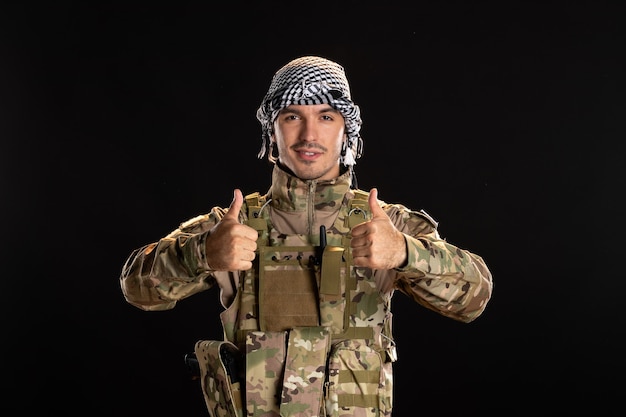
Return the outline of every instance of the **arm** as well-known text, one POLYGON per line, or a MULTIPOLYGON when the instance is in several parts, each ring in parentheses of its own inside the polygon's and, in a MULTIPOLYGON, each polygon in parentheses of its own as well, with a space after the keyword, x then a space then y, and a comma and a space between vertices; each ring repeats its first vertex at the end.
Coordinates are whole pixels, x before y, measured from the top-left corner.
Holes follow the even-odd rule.
POLYGON ((220 299, 224 307, 229 307, 235 295, 238 278, 238 271, 251 269, 255 255, 257 234, 256 230, 242 223, 246 220, 245 210, 242 211, 243 197, 240 190, 236 188, 230 207, 225 210, 216 206, 209 214, 196 217, 184 223, 177 229, 157 242, 145 246, 133 252, 124 265, 120 278, 121 288, 126 300, 131 304, 144 310, 165 310, 174 308, 177 301, 210 288, 217 284, 220 289, 220 299))
POLYGON ((197 217, 184 223, 178 228, 165 237, 156 242, 147 245, 133 251, 123 266, 120 278, 121 289, 127 302, 143 310, 166 310, 174 308, 176 301, 208 289, 215 285, 216 281, 206 261, 205 246, 206 237, 210 230, 223 215, 223 209, 215 208, 208 214, 197 217))
POLYGON ((394 287, 425 307, 458 321, 470 322, 477 318, 484 310, 492 292, 492 276, 483 259, 479 256, 450 244, 439 236, 436 222, 422 212, 414 212, 399 204, 387 204, 377 199, 377 190, 373 188, 370 192, 369 203, 372 219, 352 228, 351 248, 355 265, 375 269, 380 290, 386 292, 394 287))
POLYGON ((493 287, 492 276, 487 266, 481 257, 469 251, 456 247, 440 237, 434 222, 420 214, 399 206, 390 211, 391 216, 396 217, 396 221, 403 232, 406 243, 406 263, 396 269, 398 275, 395 281, 396 288, 420 304, 443 315, 459 321, 469 323, 482 314, 491 296, 493 287))

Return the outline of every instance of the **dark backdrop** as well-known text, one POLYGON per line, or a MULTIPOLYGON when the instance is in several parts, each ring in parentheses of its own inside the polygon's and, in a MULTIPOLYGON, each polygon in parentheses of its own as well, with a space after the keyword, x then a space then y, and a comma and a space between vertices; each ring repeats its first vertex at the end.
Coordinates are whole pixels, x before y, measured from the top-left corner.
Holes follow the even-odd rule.
POLYGON ((164 236, 182 221, 230 202, 233 188, 265 191, 270 181, 270 165, 256 157, 261 141, 255 112, 274 72, 289 60, 304 54, 323 55, 344 65, 363 116, 364 155, 355 166, 360 188, 379 187, 380 199, 427 211, 440 222, 440 233, 451 242, 482 255, 494 273, 494 296, 483 316, 469 325, 442 318, 398 295, 394 299, 397 346, 395 415, 526 415, 544 411, 572 414, 620 406, 624 379, 622 299, 625 289, 621 246, 624 142, 626 13, 622 3, 601 1, 575 2, 416 2, 410 7, 390 2, 368 7, 356 1, 322 3, 236 2, 227 7, 207 2, 178 2, 161 5, 94 2, 59 2, 0 6, 0 97, 2 248, 3 410, 14 416, 29 413, 134 416, 207 416, 197 381, 190 380, 182 359, 198 339, 219 338, 217 292, 209 291, 186 300, 168 312, 144 312, 125 303, 119 285, 120 268, 133 249, 164 236))

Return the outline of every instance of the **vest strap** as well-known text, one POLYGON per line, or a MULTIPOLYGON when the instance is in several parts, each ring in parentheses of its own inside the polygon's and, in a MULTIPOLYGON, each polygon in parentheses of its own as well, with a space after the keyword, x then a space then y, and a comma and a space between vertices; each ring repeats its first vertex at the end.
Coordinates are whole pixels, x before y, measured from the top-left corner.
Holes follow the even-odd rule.
POLYGON ((338 394, 338 403, 345 407, 349 407, 351 406, 355 407, 368 408, 380 408, 380 400, 378 395, 370 394, 371 395, 343 394, 338 394))

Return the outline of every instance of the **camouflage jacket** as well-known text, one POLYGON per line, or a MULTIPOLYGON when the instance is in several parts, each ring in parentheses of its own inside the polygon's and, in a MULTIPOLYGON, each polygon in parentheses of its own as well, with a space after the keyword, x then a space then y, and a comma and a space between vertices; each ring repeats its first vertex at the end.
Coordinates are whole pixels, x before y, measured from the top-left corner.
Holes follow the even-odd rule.
MULTIPOLYGON (((405 236, 408 252, 408 262, 404 267, 391 270, 370 270, 366 268, 354 268, 357 283, 348 298, 357 299, 349 314, 349 323, 337 322, 332 313, 324 314, 324 302, 331 304, 337 301, 320 294, 321 324, 330 330, 337 342, 345 347, 352 342, 348 339, 363 339, 347 332, 347 328, 372 328, 372 333, 364 344, 371 343, 375 351, 386 352, 384 376, 376 385, 388 393, 382 416, 391 412, 391 363, 395 358, 391 325, 391 297, 398 290, 426 308, 458 321, 471 322, 482 314, 492 294, 492 277, 481 256, 452 245, 439 236, 436 222, 425 213, 411 210, 402 205, 378 202, 395 225, 405 236)), ((225 339, 242 348, 256 335, 253 330, 262 330, 255 312, 244 310, 260 301, 245 299, 254 296, 240 290, 246 281, 246 271, 212 271, 206 262, 205 239, 211 228, 223 217, 227 209, 215 207, 208 213, 189 220, 165 237, 134 251, 124 265, 120 279, 122 291, 128 303, 145 310, 164 310, 173 308, 178 301, 215 286, 217 274, 228 274, 230 282, 239 287, 234 301, 226 305, 221 317, 225 339)), ((351 189, 350 171, 331 181, 301 181, 275 165, 270 190, 264 195, 256 194, 264 205, 259 216, 267 221, 266 239, 270 250, 262 256, 273 257, 272 248, 320 245, 320 225, 326 228, 329 246, 341 248, 350 232, 345 219, 348 215, 349 203, 360 190, 351 189)), ((248 222, 251 199, 247 199, 240 213, 240 222, 248 222)), ((360 340, 352 349, 363 350, 360 340)), ((345 415, 331 412, 331 405, 325 415, 345 415)), ((346 289, 343 283, 340 290, 346 298, 346 289)))
MULTIPOLYGON (((471 322, 483 312, 492 293, 492 280, 490 272, 481 257, 466 250, 456 247, 440 237, 433 221, 421 213, 413 211, 401 205, 380 203, 398 229, 405 234, 408 248, 408 263, 404 268, 388 271, 373 271, 374 275, 392 274, 395 288, 423 306, 458 321, 471 322)), ((225 209, 216 207, 208 213, 189 220, 160 240, 137 249, 130 254, 122 270, 120 281, 122 292, 129 303, 143 310, 166 310, 174 308, 176 302, 199 292, 207 290, 216 284, 215 274, 234 274, 223 271, 211 271, 206 261, 204 241, 208 232, 225 214, 225 209)), ((272 185, 268 193, 272 197, 268 210, 274 225, 290 230, 280 230, 285 234, 297 233, 309 236, 319 230, 319 225, 324 223, 331 224, 338 214, 342 201, 350 191, 349 172, 335 180, 318 183, 314 181, 302 182, 275 166, 272 185)), ((247 214, 242 209, 242 221, 247 214)))

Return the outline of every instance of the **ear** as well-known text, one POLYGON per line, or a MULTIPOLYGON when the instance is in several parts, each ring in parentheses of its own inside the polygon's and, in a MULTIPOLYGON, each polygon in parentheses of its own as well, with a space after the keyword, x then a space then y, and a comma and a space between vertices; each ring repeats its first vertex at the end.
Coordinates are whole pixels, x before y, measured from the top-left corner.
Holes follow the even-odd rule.
POLYGON ((279 153, 277 144, 274 135, 271 135, 270 138, 269 150, 270 154, 269 156, 270 160, 278 160, 280 156, 279 153))

